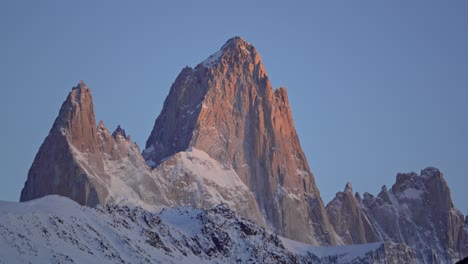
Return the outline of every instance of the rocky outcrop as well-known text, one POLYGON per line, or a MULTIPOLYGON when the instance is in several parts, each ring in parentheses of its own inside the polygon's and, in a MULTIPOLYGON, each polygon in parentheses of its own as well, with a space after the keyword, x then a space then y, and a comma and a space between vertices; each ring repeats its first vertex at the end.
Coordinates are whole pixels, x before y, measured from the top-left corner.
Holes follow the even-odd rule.
POLYGON ((338 236, 340 236, 342 240, 345 244, 361 244, 370 243, 382 240, 372 225, 371 221, 367 217, 366 213, 363 211, 361 201, 359 194, 353 195, 352 185, 348 182, 343 192, 338 192, 333 200, 326 207, 331 222, 338 236))
POLYGON ((325 208, 301 147, 294 125, 285 87, 273 90, 259 55, 253 46, 239 37, 232 38, 217 52, 193 69, 188 67, 183 69, 172 86, 144 150, 144 156, 150 166, 155 167, 168 157, 192 147, 203 151, 228 169, 233 169, 248 188, 254 193, 256 201, 266 220, 267 224, 280 234, 298 240, 315 244, 332 245, 340 243, 336 238, 335 233, 329 222, 325 208))
POLYGON ((389 191, 384 185, 381 191, 376 197, 366 192, 361 203, 358 199, 352 200, 351 192, 338 193, 336 197, 327 207, 331 220, 337 232, 346 243, 355 243, 354 237, 358 237, 362 241, 367 241, 362 238, 368 234, 368 230, 375 231, 374 239, 403 243, 415 249, 418 262, 425 263, 451 263, 468 254, 468 229, 464 228, 464 217, 459 211, 455 209, 451 199, 450 192, 441 172, 435 168, 425 168, 419 176, 415 173, 401 173, 397 175, 396 182, 389 191), (358 219, 368 219, 371 228, 361 228, 358 219))

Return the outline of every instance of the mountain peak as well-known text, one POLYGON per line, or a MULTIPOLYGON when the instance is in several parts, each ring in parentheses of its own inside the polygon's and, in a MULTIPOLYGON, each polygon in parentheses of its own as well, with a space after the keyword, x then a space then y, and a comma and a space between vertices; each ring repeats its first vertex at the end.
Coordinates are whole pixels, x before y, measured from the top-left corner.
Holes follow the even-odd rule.
POLYGON ((113 137, 116 138, 120 135, 121 136, 124 138, 127 138, 126 133, 124 129, 123 130, 119 124, 118 126, 114 132, 112 134, 113 137))
POLYGON ((220 50, 211 55, 204 61, 200 64, 206 67, 210 68, 216 65, 222 61, 242 63, 243 62, 252 62, 257 65, 259 61, 260 63, 260 58, 254 46, 240 37, 236 36, 227 41, 221 48, 220 50))
POLYGON ((256 197, 256 207, 262 212, 267 224, 280 234, 290 238, 319 245, 339 243, 329 222, 326 211, 301 146, 295 129, 286 91, 283 87, 273 91, 259 54, 251 44, 239 37, 235 37, 228 40, 219 50, 193 69, 187 68, 181 72, 172 86, 159 117, 157 118, 143 154, 148 164, 153 167, 159 165, 169 157, 191 147, 204 152, 211 158, 234 172, 256 197), (305 231, 296 227, 304 225, 305 231))
POLYGON ((84 81, 82 80, 80 80, 77 86, 73 87, 72 90, 81 89, 86 89, 88 88, 84 81))
POLYGON ((249 48, 254 46, 240 37, 239 36, 235 36, 227 41, 226 42, 222 47, 221 50, 225 50, 230 47, 241 48, 249 48))
POLYGON ((99 147, 96 134, 96 123, 95 119, 93 101, 90 89, 87 88, 83 81, 80 81, 77 86, 73 87, 61 107, 58 115, 48 135, 42 144, 29 171, 27 180, 21 194, 20 200, 25 201, 51 194, 57 194, 70 197, 81 204, 96 205, 99 199, 98 191, 87 176, 86 169, 80 167, 73 157, 75 155, 83 157, 82 161, 87 163, 86 168, 94 167, 98 169, 103 168, 103 164, 96 159, 99 154, 99 147))
POLYGON ((103 121, 104 120, 100 120, 98 124, 98 130, 101 130, 106 129, 103 121))
POLYGON ((80 81, 77 86, 73 87, 60 109, 58 117, 57 117, 51 130, 57 132, 62 136, 66 136, 68 141, 75 147, 81 151, 87 151, 87 149, 94 151, 97 147, 96 139, 93 133, 96 129, 96 125, 92 95, 90 90, 83 81, 80 81))
POLYGON ((433 176, 441 177, 441 173, 440 170, 434 167, 428 167, 422 170, 421 171, 421 176, 422 176, 435 177, 433 176))
POLYGON ((347 182, 345 187, 344 192, 347 192, 352 194, 353 193, 352 184, 349 182, 347 182))

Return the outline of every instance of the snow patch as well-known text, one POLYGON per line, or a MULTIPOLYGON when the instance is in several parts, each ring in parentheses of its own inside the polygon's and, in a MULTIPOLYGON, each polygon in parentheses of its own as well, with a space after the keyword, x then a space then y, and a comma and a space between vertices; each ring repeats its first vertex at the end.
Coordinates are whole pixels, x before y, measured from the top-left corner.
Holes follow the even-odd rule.
POLYGON ((195 209, 191 207, 176 207, 178 208, 164 209, 162 210, 159 215, 162 221, 174 229, 177 229, 181 231, 186 235, 190 237, 195 236, 202 231, 203 226, 196 220, 198 215, 201 213, 202 209, 195 209))
POLYGON ((205 180, 212 182, 221 187, 232 189, 242 188, 243 189, 248 189, 246 185, 241 181, 236 172, 232 169, 227 169, 222 166, 215 160, 210 157, 206 152, 199 150, 195 148, 190 148, 185 152, 180 152, 181 161, 184 165, 183 167, 193 172, 205 180))
POLYGON ((67 129, 63 127, 61 127, 60 126, 59 131, 62 136, 67 136, 67 129))
POLYGON ((221 57, 224 51, 220 50, 211 55, 205 60, 201 63, 203 66, 207 67, 211 67, 215 65, 219 62, 221 57))
POLYGON ((409 188, 405 190, 404 189, 403 194, 406 198, 414 200, 419 199, 420 199, 423 193, 423 191, 422 190, 418 190, 413 188, 409 188))
POLYGON ((147 160, 149 161, 146 161, 147 165, 152 168, 156 166, 156 163, 151 160, 147 160))
POLYGON ((154 147, 152 144, 150 147, 143 150, 143 154, 150 154, 154 151, 154 147))
POLYGON ((349 263, 356 260, 360 258, 362 259, 366 257, 366 254, 372 251, 376 250, 384 244, 383 242, 378 242, 367 244, 354 245, 340 246, 329 247, 321 246, 314 246, 296 241, 292 240, 282 237, 280 238, 285 248, 292 252, 301 255, 306 255, 310 253, 320 258, 335 257, 337 261, 332 263, 349 263))

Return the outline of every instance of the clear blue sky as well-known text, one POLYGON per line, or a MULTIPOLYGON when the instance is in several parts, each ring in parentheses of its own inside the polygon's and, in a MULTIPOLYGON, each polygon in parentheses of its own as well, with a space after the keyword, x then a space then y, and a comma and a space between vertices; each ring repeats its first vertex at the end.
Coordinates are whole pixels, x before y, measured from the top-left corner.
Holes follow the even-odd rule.
POLYGON ((0 162, 1 173, 0 200, 17 200, 36 152, 49 131, 61 105, 71 88, 82 78, 92 90, 97 120, 102 119, 111 131, 120 123, 142 148, 173 82, 183 66, 194 66, 217 50, 232 36, 238 35, 255 45, 261 55, 274 87, 286 86, 289 94, 295 123, 303 147, 325 202, 329 201, 351 180, 355 191, 377 194, 382 185, 392 186, 397 172, 418 171, 429 165, 442 169, 451 188, 455 204, 464 214, 468 213, 467 189, 468 185, 468 1, 362 1, 60 1, 0 1, 0 44, 1 124, 0 135, 3 141, 0 162))

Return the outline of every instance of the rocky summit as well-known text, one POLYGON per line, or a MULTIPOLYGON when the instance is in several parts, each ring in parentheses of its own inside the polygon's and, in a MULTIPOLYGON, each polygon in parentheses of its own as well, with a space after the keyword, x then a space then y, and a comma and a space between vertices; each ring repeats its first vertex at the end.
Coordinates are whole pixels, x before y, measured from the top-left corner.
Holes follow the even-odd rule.
POLYGON ((328 220, 325 208, 303 152, 295 129, 287 94, 285 88, 273 89, 261 59, 254 46, 238 37, 227 40, 220 50, 194 68, 184 68, 172 86, 163 108, 148 139, 144 153, 145 158, 150 166, 157 166, 166 158, 191 147, 198 149, 206 153, 226 168, 234 170, 237 175, 255 196, 255 200, 268 225, 282 235, 305 242, 316 244, 334 245, 340 243, 328 220))
POLYGON ((61 262, 81 256, 97 255, 111 262, 155 262, 159 258, 172 262, 187 262, 195 255, 201 262, 272 261, 287 263, 452 263, 468 255, 468 221, 453 205, 448 187, 441 172, 434 168, 426 168, 418 175, 414 173, 400 173, 390 191, 385 186, 377 196, 353 194, 351 182, 325 207, 301 146, 295 129, 286 88, 273 89, 259 54, 252 45, 239 37, 234 37, 226 42, 221 49, 193 68, 185 67, 174 81, 143 152, 120 125, 111 133, 101 120, 97 125, 91 91, 82 80, 68 95, 48 135, 41 146, 30 169, 20 198, 23 202, 54 194, 67 197, 86 207, 74 211, 85 211, 85 215, 68 217, 43 205, 49 201, 62 206, 79 206, 61 201, 43 200, 37 212, 42 219, 41 225, 29 226, 39 215, 26 215, 33 202, 25 205, 21 212, 13 210, 13 205, 1 205, 8 208, 0 219, 0 235, 8 238, 2 246, 33 254, 23 261, 31 261, 38 252, 47 252, 48 262, 59 256, 61 262), (126 241, 131 247, 125 256, 119 254, 125 250, 95 231, 125 237, 131 233, 120 231, 128 227, 142 231, 130 234, 139 242, 126 241), (61 239, 72 241, 75 247, 63 249, 70 255, 55 254, 50 238, 56 234, 61 239), (30 241, 20 236, 25 232, 42 226, 43 235, 39 233, 30 241), (68 219, 66 229, 58 219, 45 219, 51 210, 62 219, 68 219), (211 231, 205 226, 196 232, 185 230, 189 225, 207 225, 214 227, 211 231), (22 219, 29 222, 10 229, 8 224, 22 219), (66 233, 74 228, 90 234, 84 236, 66 233), (146 216, 172 208, 149 222, 146 216), (84 245, 92 242, 102 246, 98 252, 84 245), (250 253, 236 258, 236 252, 247 247, 250 253), (175 216, 163 224, 165 213, 175 216), (8 239, 16 232, 21 239, 8 239), (171 236, 171 227, 178 229, 171 236), (150 253, 153 246, 159 253, 150 253), (181 207, 191 208, 181 213, 181 207), (29 245, 26 251, 20 245, 29 245))

